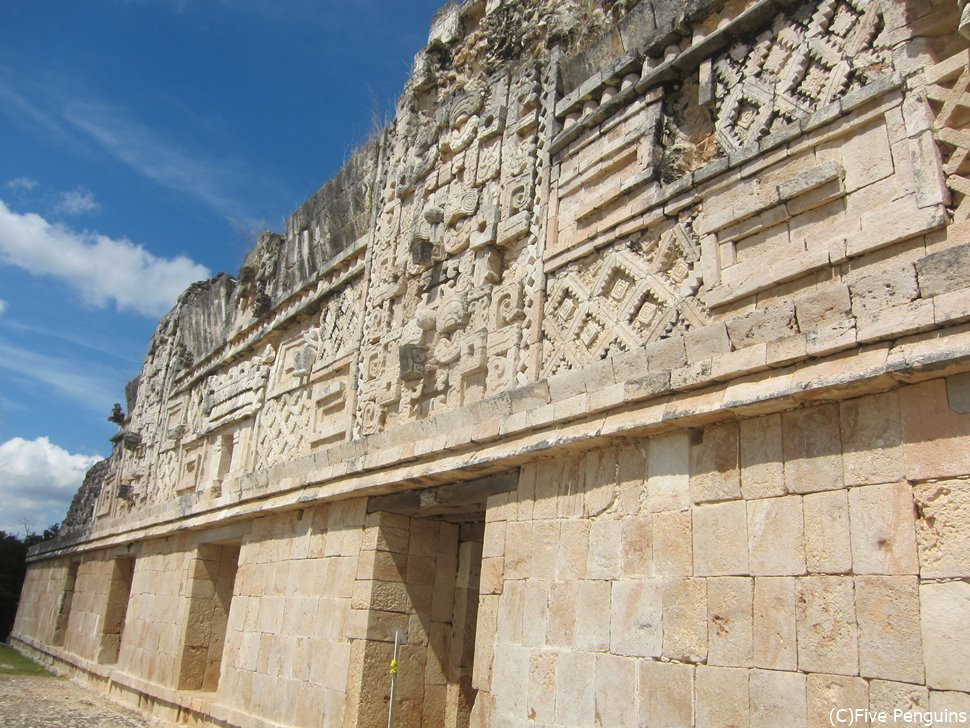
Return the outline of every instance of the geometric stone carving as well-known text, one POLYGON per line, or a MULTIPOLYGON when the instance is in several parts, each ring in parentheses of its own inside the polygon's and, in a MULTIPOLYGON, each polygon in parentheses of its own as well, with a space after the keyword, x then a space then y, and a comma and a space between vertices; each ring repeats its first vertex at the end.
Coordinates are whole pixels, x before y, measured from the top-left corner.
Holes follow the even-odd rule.
POLYGON ((970 215, 970 205, 966 204, 970 192, 970 120, 970 53, 965 50, 926 70, 927 95, 936 113, 933 129, 941 154, 947 186, 955 193, 956 219, 965 221, 970 215))
POLYGON ((543 376, 581 366, 668 336, 675 330, 706 325, 709 317, 694 295, 702 282, 699 268, 700 250, 688 226, 679 222, 653 240, 647 239, 615 246, 606 254, 594 253, 550 275, 543 320, 545 343, 543 376))
POLYGON ((826 0, 820 3, 811 2, 775 17, 772 27, 756 37, 753 43, 738 42, 714 61, 715 136, 724 152, 734 151, 769 133, 773 127, 806 118, 816 109, 836 100, 852 89, 864 85, 887 64, 889 50, 875 43, 884 23, 881 3, 864 0, 826 0))

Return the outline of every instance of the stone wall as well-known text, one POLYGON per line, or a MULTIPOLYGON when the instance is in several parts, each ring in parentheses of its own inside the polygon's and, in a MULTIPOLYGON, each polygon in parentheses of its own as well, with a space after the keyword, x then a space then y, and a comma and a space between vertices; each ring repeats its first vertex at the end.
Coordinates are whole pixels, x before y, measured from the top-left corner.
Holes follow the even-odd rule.
POLYGON ((192 286, 158 326, 107 463, 93 472, 62 538, 35 548, 13 637, 18 647, 168 720, 235 726, 386 726, 395 638, 398 723, 417 726, 828 725, 830 709, 970 711, 970 656, 958 636, 970 626, 967 479, 970 475, 970 241, 966 207, 970 59, 952 0, 631 1, 467 0, 439 11, 389 126, 289 218, 283 234, 264 233, 238 273, 192 286))

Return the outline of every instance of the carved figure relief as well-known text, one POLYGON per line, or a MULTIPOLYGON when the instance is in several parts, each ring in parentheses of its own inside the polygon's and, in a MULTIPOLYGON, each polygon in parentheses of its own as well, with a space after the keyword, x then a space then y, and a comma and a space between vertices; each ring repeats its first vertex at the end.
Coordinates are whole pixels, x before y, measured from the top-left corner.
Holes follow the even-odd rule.
POLYGON ((536 144, 536 100, 523 101, 534 85, 534 76, 523 93, 522 83, 494 82, 488 92, 463 92, 442 103, 432 123, 414 108, 398 120, 399 143, 392 163, 404 171, 388 181, 374 249, 359 385, 357 428, 362 435, 378 431, 394 419, 418 417, 471 402, 511 385, 519 360, 524 305, 520 277, 532 214, 536 144), (508 164, 515 158, 516 173, 512 176, 508 164))

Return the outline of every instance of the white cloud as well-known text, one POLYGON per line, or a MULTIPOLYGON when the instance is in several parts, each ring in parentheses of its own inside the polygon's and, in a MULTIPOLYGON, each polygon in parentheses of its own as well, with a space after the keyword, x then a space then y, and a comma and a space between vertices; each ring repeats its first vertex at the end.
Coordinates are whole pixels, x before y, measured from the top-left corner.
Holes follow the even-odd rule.
POLYGON ((5 300, 1 299, 0 300, 0 315, 4 314, 8 308, 8 304, 5 300))
POLYGON ((20 177, 9 180, 6 184, 6 187, 12 190, 19 190, 32 191, 38 186, 38 182, 36 180, 26 177, 20 177))
POLYGON ((148 316, 160 316, 173 305, 177 297, 190 283, 210 277, 210 270, 186 257, 160 258, 126 239, 117 240, 90 232, 78 232, 64 226, 50 223, 39 215, 32 213, 21 214, 10 210, 0 199, 0 262, 19 267, 33 274, 58 278, 78 290, 87 303, 105 308, 112 300, 119 310, 130 310, 148 316))
POLYGON ((87 470, 102 458, 95 456, 73 454, 54 444, 46 436, 31 440, 16 437, 0 444, 0 500, 3 504, 0 529, 12 533, 23 533, 25 522, 30 529, 39 532, 51 524, 62 520, 77 489, 81 484, 87 470))
POLYGON ((80 215, 93 213, 99 210, 100 206, 96 201, 93 193, 83 187, 75 190, 61 193, 55 206, 55 211, 65 214, 74 215, 80 215))

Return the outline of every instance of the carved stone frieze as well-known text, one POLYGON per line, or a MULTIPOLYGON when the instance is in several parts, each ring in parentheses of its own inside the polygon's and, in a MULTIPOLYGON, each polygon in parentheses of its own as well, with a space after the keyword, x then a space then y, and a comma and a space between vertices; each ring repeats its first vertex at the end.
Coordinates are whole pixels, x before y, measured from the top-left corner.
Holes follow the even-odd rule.
POLYGON ((592 254, 556 271, 549 278, 543 322, 545 341, 543 375, 547 376, 590 363, 620 352, 629 351, 682 330, 705 325, 710 317, 695 296, 701 284, 699 245, 688 223, 682 222, 669 227, 661 233, 627 241, 601 253, 592 254))

